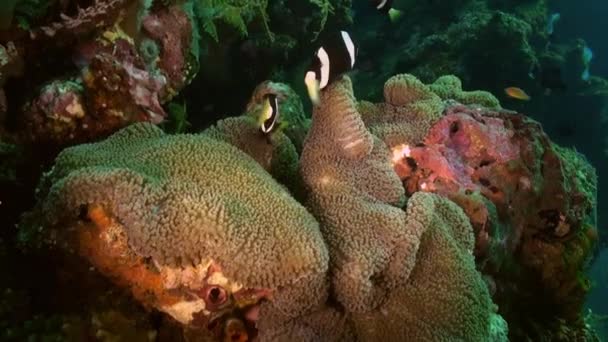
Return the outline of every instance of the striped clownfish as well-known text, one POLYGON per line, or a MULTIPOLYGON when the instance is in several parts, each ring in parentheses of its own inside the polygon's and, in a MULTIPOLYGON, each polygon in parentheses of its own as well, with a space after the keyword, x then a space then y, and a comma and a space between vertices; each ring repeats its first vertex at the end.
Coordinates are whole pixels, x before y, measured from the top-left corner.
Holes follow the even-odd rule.
POLYGON ((320 91, 322 90, 343 74, 353 69, 356 58, 356 47, 348 32, 344 31, 340 31, 338 35, 333 35, 327 38, 317 51, 305 75, 304 81, 310 98, 313 104, 317 105, 320 101, 320 91))
POLYGON ((279 112, 278 100, 276 94, 266 94, 263 98, 263 106, 262 111, 259 118, 259 125, 261 132, 265 134, 269 134, 273 132, 278 126, 279 112))

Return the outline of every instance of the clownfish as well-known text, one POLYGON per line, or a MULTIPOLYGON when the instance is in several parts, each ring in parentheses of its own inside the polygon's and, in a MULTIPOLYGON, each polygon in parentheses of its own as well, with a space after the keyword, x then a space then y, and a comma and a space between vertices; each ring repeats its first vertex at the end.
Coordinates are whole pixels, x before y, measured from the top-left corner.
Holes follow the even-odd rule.
POLYGON ((341 75, 353 69, 356 57, 356 48, 348 32, 344 31, 340 31, 338 35, 332 36, 327 39, 317 51, 310 66, 307 70, 304 80, 309 96, 313 104, 317 105, 320 101, 320 92, 337 78, 341 75))
POLYGON ((258 121, 261 132, 265 134, 269 134, 273 132, 278 126, 279 112, 278 100, 276 94, 266 94, 263 99, 264 103, 263 104, 262 110, 258 121))

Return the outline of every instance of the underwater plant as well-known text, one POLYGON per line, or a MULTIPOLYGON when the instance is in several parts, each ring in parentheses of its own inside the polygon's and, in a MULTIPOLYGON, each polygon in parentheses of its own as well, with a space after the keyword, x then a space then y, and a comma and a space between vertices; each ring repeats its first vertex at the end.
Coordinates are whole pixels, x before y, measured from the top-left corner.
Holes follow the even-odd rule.
POLYGON ((257 0, 253 1, 239 0, 196 0, 194 7, 197 16, 203 29, 202 31, 208 34, 214 41, 218 42, 219 38, 216 25, 216 21, 221 21, 236 29, 242 37, 248 35, 247 24, 255 18, 259 18, 263 25, 267 35, 270 40, 274 39, 269 27, 269 19, 267 13, 268 0, 257 0))
MULTIPOLYGON (((255 20, 259 21, 264 29, 267 38, 273 43, 275 39, 275 35, 270 28, 270 19, 268 13, 268 0, 257 0, 253 1, 241 0, 195 0, 194 4, 195 12, 202 28, 202 31, 208 34, 215 42, 219 42, 219 37, 216 23, 220 21, 237 30, 242 37, 248 36, 248 25, 255 20)), ((313 34, 313 42, 323 30, 328 18, 333 11, 333 7, 330 0, 310 0, 310 3, 318 7, 320 18, 319 27, 313 34)))

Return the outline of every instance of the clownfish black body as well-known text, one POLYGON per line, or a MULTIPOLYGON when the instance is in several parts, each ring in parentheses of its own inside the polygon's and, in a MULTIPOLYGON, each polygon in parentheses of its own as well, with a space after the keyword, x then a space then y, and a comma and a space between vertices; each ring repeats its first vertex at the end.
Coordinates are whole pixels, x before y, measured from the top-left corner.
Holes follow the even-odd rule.
POLYGON ((353 69, 356 57, 356 48, 348 32, 341 30, 338 34, 327 38, 317 51, 310 66, 307 71, 304 80, 307 88, 308 94, 313 104, 318 104, 320 100, 320 91, 322 90, 343 74, 353 69))
POLYGON ((278 127, 279 113, 278 99, 276 94, 265 94, 264 97, 264 102, 261 114, 259 118, 259 123, 261 132, 265 134, 270 134, 278 127))

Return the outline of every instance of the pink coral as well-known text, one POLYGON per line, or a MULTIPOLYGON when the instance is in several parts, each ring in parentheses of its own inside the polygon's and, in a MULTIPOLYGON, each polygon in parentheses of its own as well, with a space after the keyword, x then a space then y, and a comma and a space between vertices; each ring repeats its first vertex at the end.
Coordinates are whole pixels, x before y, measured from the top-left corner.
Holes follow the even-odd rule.
POLYGON ((501 119, 483 116, 480 110, 472 110, 463 106, 450 107, 447 113, 431 130, 427 136, 426 141, 427 144, 444 144, 466 158, 471 159, 494 160, 498 162, 504 162, 517 158, 518 151, 509 142, 513 135, 513 131, 505 130, 504 123, 501 119))
POLYGON ((477 171, 493 163, 505 163, 519 158, 519 149, 511 140, 514 133, 510 130, 505 129, 503 119, 482 115, 480 109, 472 109, 461 105, 451 107, 446 111, 446 115, 431 128, 421 147, 412 147, 411 156, 421 168, 434 171, 429 176, 428 180, 432 183, 437 179, 457 183, 462 187, 471 190, 480 190, 482 185, 478 180, 477 171))
POLYGON ((551 142, 538 123, 522 115, 511 112, 452 104, 447 107, 442 118, 432 126, 422 144, 410 148, 394 165, 409 194, 421 190, 437 193, 449 198, 463 208, 474 227, 476 236, 475 253, 485 273, 496 277, 498 302, 527 295, 518 291, 524 286, 542 289, 542 295, 537 295, 559 307, 558 316, 576 320, 587 287, 579 274, 593 241, 593 207, 595 202, 596 180, 594 171, 576 152, 560 148, 551 142), (504 269, 506 264, 518 271, 504 269))
POLYGON ((87 125, 83 120, 86 113, 84 103, 82 86, 76 82, 68 81, 55 81, 43 87, 39 96, 26 106, 25 113, 27 119, 26 123, 28 135, 32 140, 43 139, 46 141, 74 138, 77 131, 84 125, 86 130, 87 125))

